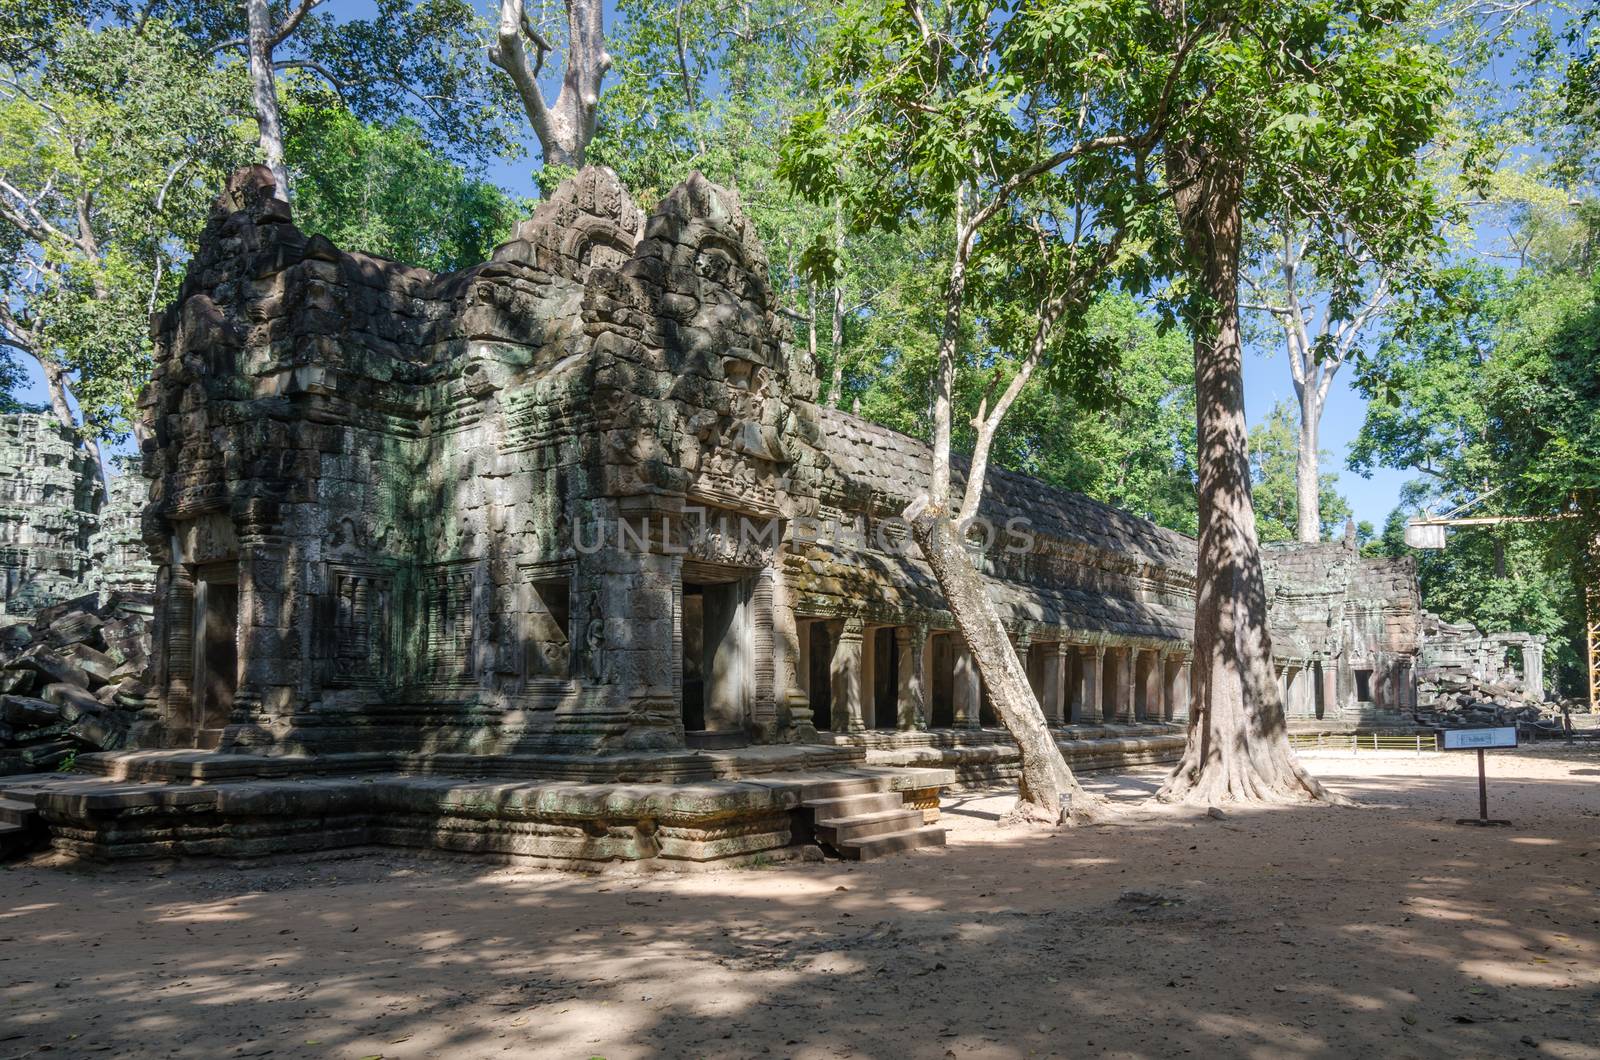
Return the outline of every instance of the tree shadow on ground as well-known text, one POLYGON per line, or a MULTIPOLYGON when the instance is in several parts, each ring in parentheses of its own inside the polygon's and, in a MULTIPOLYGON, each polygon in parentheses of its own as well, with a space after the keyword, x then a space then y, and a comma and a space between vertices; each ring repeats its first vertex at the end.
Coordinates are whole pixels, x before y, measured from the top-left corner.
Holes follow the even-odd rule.
MULTIPOLYGON (((1005 798, 963 792, 950 801, 952 845, 864 865, 834 863, 697 875, 583 876, 492 869, 473 863, 378 852, 360 858, 232 867, 14 868, 0 876, 7 900, 0 916, 0 1056, 155 1056, 392 1057, 569 1056, 1016 1057, 1112 1053, 1131 1056, 1517 1055, 1596 1056, 1600 937, 1594 906, 1596 786, 1576 779, 1503 782, 1503 808, 1520 826, 1491 833, 1452 824, 1475 794, 1475 776, 1339 777, 1336 761, 1312 766, 1369 808, 1230 811, 1223 819, 1156 813, 1061 834, 991 825, 1005 798)), ((1088 779, 1094 787, 1141 799, 1160 772, 1088 779)))

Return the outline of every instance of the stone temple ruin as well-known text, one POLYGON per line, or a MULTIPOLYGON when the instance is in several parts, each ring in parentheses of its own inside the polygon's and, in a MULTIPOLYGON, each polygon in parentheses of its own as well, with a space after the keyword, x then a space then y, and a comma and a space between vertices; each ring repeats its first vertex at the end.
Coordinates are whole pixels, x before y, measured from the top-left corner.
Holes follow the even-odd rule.
MULTIPOLYGON (((62 847, 103 857, 178 851, 241 853, 371 842, 424 844, 567 860, 728 858, 787 847, 813 834, 860 855, 935 840, 939 788, 1014 774, 1016 759, 933 579, 896 519, 928 476, 924 444, 815 402, 817 379, 779 309, 765 257, 736 195, 695 175, 643 214, 607 169, 588 168, 567 182, 482 265, 444 276, 341 249, 297 229, 264 167, 236 173, 215 210, 177 301, 153 322, 157 366, 145 396, 143 538, 157 566, 151 700, 137 743, 162 750, 91 756, 79 766, 119 781, 203 779, 201 787, 36 788, 40 808, 62 847)), ((1183 744, 1194 602, 1195 541, 1118 510, 996 470, 981 513, 996 533, 981 566, 1063 748, 1080 768, 1174 759, 1183 744)), ((1307 724, 1346 723, 1413 705, 1420 611, 1410 562, 1362 559, 1349 541, 1267 551, 1274 643, 1290 716, 1307 724)))
POLYGON ((151 591, 156 571, 142 543, 140 523, 147 494, 145 480, 123 462, 122 473, 111 479, 110 497, 105 499, 91 455, 51 416, 33 413, 0 414, 0 616, 27 616, 41 607, 93 591, 151 591))

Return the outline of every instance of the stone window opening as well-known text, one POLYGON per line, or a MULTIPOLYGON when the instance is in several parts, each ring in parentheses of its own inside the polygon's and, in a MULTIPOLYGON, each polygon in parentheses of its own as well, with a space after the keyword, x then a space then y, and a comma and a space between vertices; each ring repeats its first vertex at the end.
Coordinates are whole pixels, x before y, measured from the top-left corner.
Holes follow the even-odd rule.
POLYGON ((1359 703, 1373 704, 1372 691, 1372 678, 1373 670, 1369 668, 1359 668, 1354 670, 1354 677, 1356 688, 1356 698, 1359 703))
POLYGON ((531 678, 569 679, 572 672, 571 609, 571 590, 570 577, 538 579, 529 583, 528 634, 526 644, 527 675, 531 678))

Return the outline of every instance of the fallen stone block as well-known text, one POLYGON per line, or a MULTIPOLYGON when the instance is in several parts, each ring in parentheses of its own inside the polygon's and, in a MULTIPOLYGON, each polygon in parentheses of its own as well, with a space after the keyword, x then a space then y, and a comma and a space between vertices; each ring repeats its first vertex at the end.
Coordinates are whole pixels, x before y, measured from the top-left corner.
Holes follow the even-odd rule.
POLYGON ((36 613, 33 620, 33 627, 37 630, 47 629, 60 618, 72 612, 94 613, 98 606, 98 593, 91 593, 40 608, 36 613))
POLYGON ((80 666, 43 644, 35 644, 12 662, 8 668, 32 669, 51 681, 68 683, 87 689, 91 683, 90 675, 80 666))
POLYGON ((45 642, 56 647, 65 647, 69 645, 84 643, 94 643, 99 641, 99 630, 104 624, 104 620, 94 613, 86 611, 75 611, 62 616, 49 624, 44 633, 45 642))
POLYGON ((0 696, 0 719, 18 728, 54 724, 61 720, 61 706, 46 700, 25 696, 7 694, 0 696))
POLYGON ((67 648, 62 652, 63 656, 82 669, 89 675, 92 684, 102 684, 108 681, 119 665, 118 661, 85 643, 78 643, 67 648))
POLYGON ((113 716, 107 715, 81 717, 68 731, 68 734, 100 750, 114 750, 121 746, 125 738, 126 730, 113 716))
POLYGON ((45 687, 41 694, 45 700, 58 706, 62 720, 72 722, 86 715, 98 715, 104 712, 105 707, 94 694, 74 686, 62 683, 53 683, 45 687))
POLYGON ((28 694, 36 688, 39 680, 39 674, 35 670, 27 668, 0 670, 0 694, 28 694))

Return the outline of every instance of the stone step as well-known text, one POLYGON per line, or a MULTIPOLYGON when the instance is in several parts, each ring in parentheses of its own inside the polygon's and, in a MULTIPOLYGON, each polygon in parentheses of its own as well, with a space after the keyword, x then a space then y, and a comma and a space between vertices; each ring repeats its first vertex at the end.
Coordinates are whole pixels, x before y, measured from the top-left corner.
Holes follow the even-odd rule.
POLYGON ((816 834, 819 839, 836 848, 846 842, 915 829, 923 825, 923 813, 916 809, 899 809, 860 815, 842 819, 818 820, 815 825, 816 834))
POLYGON ((945 845, 946 830, 940 825, 928 825, 911 829, 842 842, 838 848, 840 855, 847 859, 864 861, 917 848, 945 845))
POLYGON ((685 733, 685 747, 696 750, 730 750, 749 747, 749 737, 741 730, 692 730, 685 733))
POLYGON ((873 792, 805 801, 803 805, 813 810, 815 821, 834 821, 887 811, 904 809, 904 801, 899 792, 873 792))
POLYGON ((9 823, 0 823, 0 858, 15 856, 32 850, 42 845, 43 831, 31 824, 9 823))
POLYGON ((802 801, 806 805, 812 805, 818 801, 848 796, 881 793, 888 790, 889 781, 884 776, 868 777, 834 777, 804 782, 800 788, 802 801))
POLYGON ((0 797, 0 824, 27 825, 36 819, 36 810, 33 803, 7 798, 0 797))

